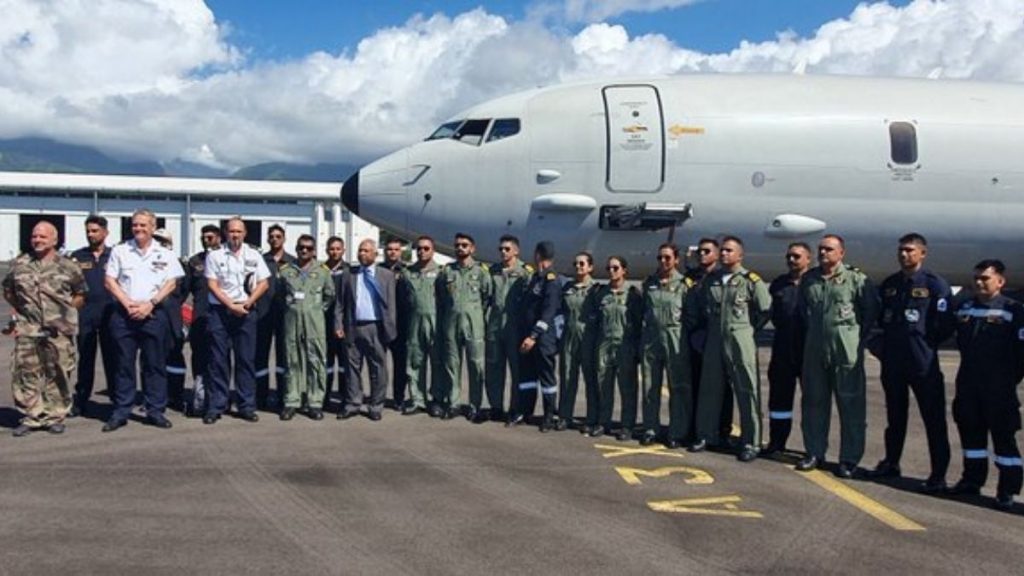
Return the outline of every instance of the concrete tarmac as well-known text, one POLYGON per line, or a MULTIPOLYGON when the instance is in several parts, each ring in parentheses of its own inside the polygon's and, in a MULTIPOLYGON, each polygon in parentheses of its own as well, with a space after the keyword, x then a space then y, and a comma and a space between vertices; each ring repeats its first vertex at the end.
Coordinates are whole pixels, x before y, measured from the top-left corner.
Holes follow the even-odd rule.
MULTIPOLYGON (((0 434, 0 574, 301 574, 823 574, 1024 574, 1024 506, 1008 514, 990 509, 997 470, 980 498, 936 498, 915 493, 914 484, 929 474, 924 430, 913 403, 903 469, 906 479, 887 483, 836 480, 828 470, 806 474, 794 471, 791 463, 762 459, 746 465, 721 452, 694 454, 582 436, 574 431, 540 434, 534 426, 508 429, 497 423, 474 425, 462 419, 440 421, 421 415, 406 418, 389 409, 380 423, 365 418, 281 421, 266 412, 256 424, 228 417, 209 427, 170 411, 174 429, 160 431, 137 420, 115 433, 100 433, 108 399, 94 395, 96 417, 72 419, 62 437, 38 432, 22 439, 0 434)), ((871 467, 881 457, 885 415, 876 361, 868 364, 868 450, 862 466, 871 467)), ((10 371, 0 370, 0 425, 10 430, 18 422, 10 397, 10 371)), ((950 419, 953 461, 948 479, 954 483, 960 472, 960 446, 950 419)), ((942 353, 950 400, 956 353, 942 353)), ((10 358, 12 338, 0 338, 0 357, 10 358)), ((834 413, 831 459, 838 449, 838 420, 834 413)), ((801 450, 798 419, 789 446, 801 450)), ((767 349, 762 348, 762 370, 767 366, 767 349)), ((761 377, 766 409, 767 379, 761 377)), ((100 372, 96 389, 106 387, 100 372)), ((577 414, 583 414, 582 391, 577 414)))

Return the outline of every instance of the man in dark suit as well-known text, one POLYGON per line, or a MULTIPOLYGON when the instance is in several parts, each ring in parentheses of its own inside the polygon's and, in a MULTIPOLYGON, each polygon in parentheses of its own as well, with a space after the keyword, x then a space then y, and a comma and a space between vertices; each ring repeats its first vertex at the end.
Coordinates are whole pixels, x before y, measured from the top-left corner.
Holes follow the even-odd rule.
POLYGON ((387 345, 395 339, 397 333, 396 310, 396 287, 395 276, 391 271, 376 265, 377 248, 374 240, 366 239, 361 242, 358 249, 359 267, 352 269, 339 293, 335 313, 335 336, 347 341, 349 368, 345 405, 337 417, 344 419, 358 414, 364 402, 361 381, 362 366, 365 358, 369 368, 370 396, 368 403, 368 417, 376 422, 381 419, 388 381, 385 363, 387 345))

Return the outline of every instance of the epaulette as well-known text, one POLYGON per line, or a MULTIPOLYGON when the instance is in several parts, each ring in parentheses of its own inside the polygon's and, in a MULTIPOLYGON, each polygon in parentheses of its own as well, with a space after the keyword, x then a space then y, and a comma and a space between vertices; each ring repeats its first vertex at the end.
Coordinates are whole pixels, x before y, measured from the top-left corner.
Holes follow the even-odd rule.
POLYGON ((756 283, 762 281, 762 278, 755 272, 751 271, 747 271, 746 275, 748 279, 752 282, 756 283))
POLYGON ((486 263, 480 263, 481 268, 486 272, 490 272, 490 266, 486 263))
POLYGON ((536 271, 535 267, 531 264, 526 263, 528 264, 524 264, 524 269, 528 271, 528 272, 532 274, 536 271))
POLYGON ((547 281, 552 281, 556 279, 557 279, 557 273, 553 271, 548 271, 545 277, 547 281))
POLYGON ((327 264, 322 262, 321 264, 320 262, 320 267, 329 272, 331 272, 331 270, 327 265, 327 264))
POLYGON ((689 288, 695 287, 696 283, 692 278, 688 276, 684 276, 683 281, 684 279, 684 284, 689 288))

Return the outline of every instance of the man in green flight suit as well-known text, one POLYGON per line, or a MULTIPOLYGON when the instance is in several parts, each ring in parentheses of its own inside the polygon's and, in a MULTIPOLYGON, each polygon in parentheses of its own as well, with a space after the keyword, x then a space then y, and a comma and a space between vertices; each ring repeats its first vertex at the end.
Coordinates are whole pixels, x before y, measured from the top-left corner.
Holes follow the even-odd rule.
POLYGON ((406 269, 398 281, 399 298, 404 301, 408 313, 407 368, 407 385, 411 400, 402 409, 402 415, 412 415, 426 411, 428 391, 432 401, 440 401, 438 385, 441 380, 441 344, 438 337, 436 305, 436 297, 440 267, 433 261, 435 245, 430 236, 420 236, 415 243, 416 263, 406 269), (428 367, 432 384, 428 386, 427 375, 428 367))
POLYGON ((509 419, 514 420, 521 415, 515 413, 518 405, 519 365, 519 346, 518 321, 524 311, 522 302, 533 270, 519 259, 520 250, 518 237, 504 234, 499 240, 501 266, 491 266, 489 270, 492 287, 492 296, 487 310, 485 355, 486 361, 486 386, 488 399, 492 410, 491 419, 502 418, 507 365, 511 374, 511 386, 509 396, 509 419))
POLYGON ((643 283, 642 377, 643 387, 642 398, 644 431, 640 440, 641 445, 650 445, 656 441, 660 430, 660 415, 663 378, 667 372, 669 388, 670 424, 666 446, 678 449, 688 432, 693 413, 689 359, 689 347, 683 336, 683 315, 684 303, 694 282, 678 272, 679 250, 675 244, 665 243, 658 248, 658 270, 643 283))
POLYGON ((731 385, 740 412, 741 426, 741 447, 736 457, 744 463, 756 459, 760 449, 762 417, 761 413, 755 332, 764 326, 770 316, 771 300, 767 286, 759 276, 743 267, 743 242, 735 236, 725 236, 720 245, 720 267, 703 282, 697 292, 695 306, 688 307, 687 326, 706 325, 708 331, 697 408, 697 437, 690 449, 695 452, 720 443, 719 427, 724 389, 731 385))
POLYGON ((474 261, 475 241, 469 234, 459 232, 454 236, 454 244, 456 261, 443 267, 438 284, 438 312, 443 339, 443 352, 445 376, 442 392, 436 399, 438 403, 431 407, 431 415, 435 417, 453 418, 460 413, 462 353, 465 349, 469 386, 469 420, 478 419, 483 397, 484 373, 484 307, 491 297, 491 282, 486 265, 474 261))
POLYGON ((312 236, 304 234, 298 238, 296 246, 297 261, 285 264, 280 271, 280 287, 283 291, 285 310, 283 317, 285 343, 288 363, 287 386, 283 409, 280 414, 280 420, 291 420, 305 403, 308 417, 314 420, 323 420, 323 403, 326 393, 326 353, 327 331, 325 314, 335 299, 335 286, 330 269, 315 260, 315 241, 312 236))
POLYGON ((866 428, 866 379, 863 364, 863 341, 875 323, 879 308, 876 291, 866 275, 844 263, 845 245, 840 235, 824 235, 818 246, 819 267, 808 272, 800 286, 800 305, 802 318, 806 327, 802 385, 802 429, 807 455, 795 466, 798 470, 807 471, 821 466, 825 460, 831 415, 831 395, 835 393, 839 410, 841 430, 840 464, 835 474, 842 478, 853 478, 864 452, 866 428))

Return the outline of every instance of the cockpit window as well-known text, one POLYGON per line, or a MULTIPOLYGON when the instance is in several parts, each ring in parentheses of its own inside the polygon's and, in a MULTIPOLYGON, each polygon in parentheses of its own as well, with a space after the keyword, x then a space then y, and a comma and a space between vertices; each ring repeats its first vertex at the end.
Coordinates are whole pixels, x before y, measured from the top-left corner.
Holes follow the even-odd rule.
POLYGON ((487 138, 487 142, 491 142, 501 140, 518 134, 520 130, 520 120, 517 118, 507 118, 503 119, 496 119, 487 138))
POLYGON ((434 140, 451 138, 456 132, 459 127, 465 120, 457 120, 443 124, 438 128, 426 139, 427 141, 434 140))
POLYGON ((467 144, 476 145, 480 144, 486 132, 491 119, 477 119, 475 120, 468 120, 460 126, 452 137, 454 139, 467 144))

